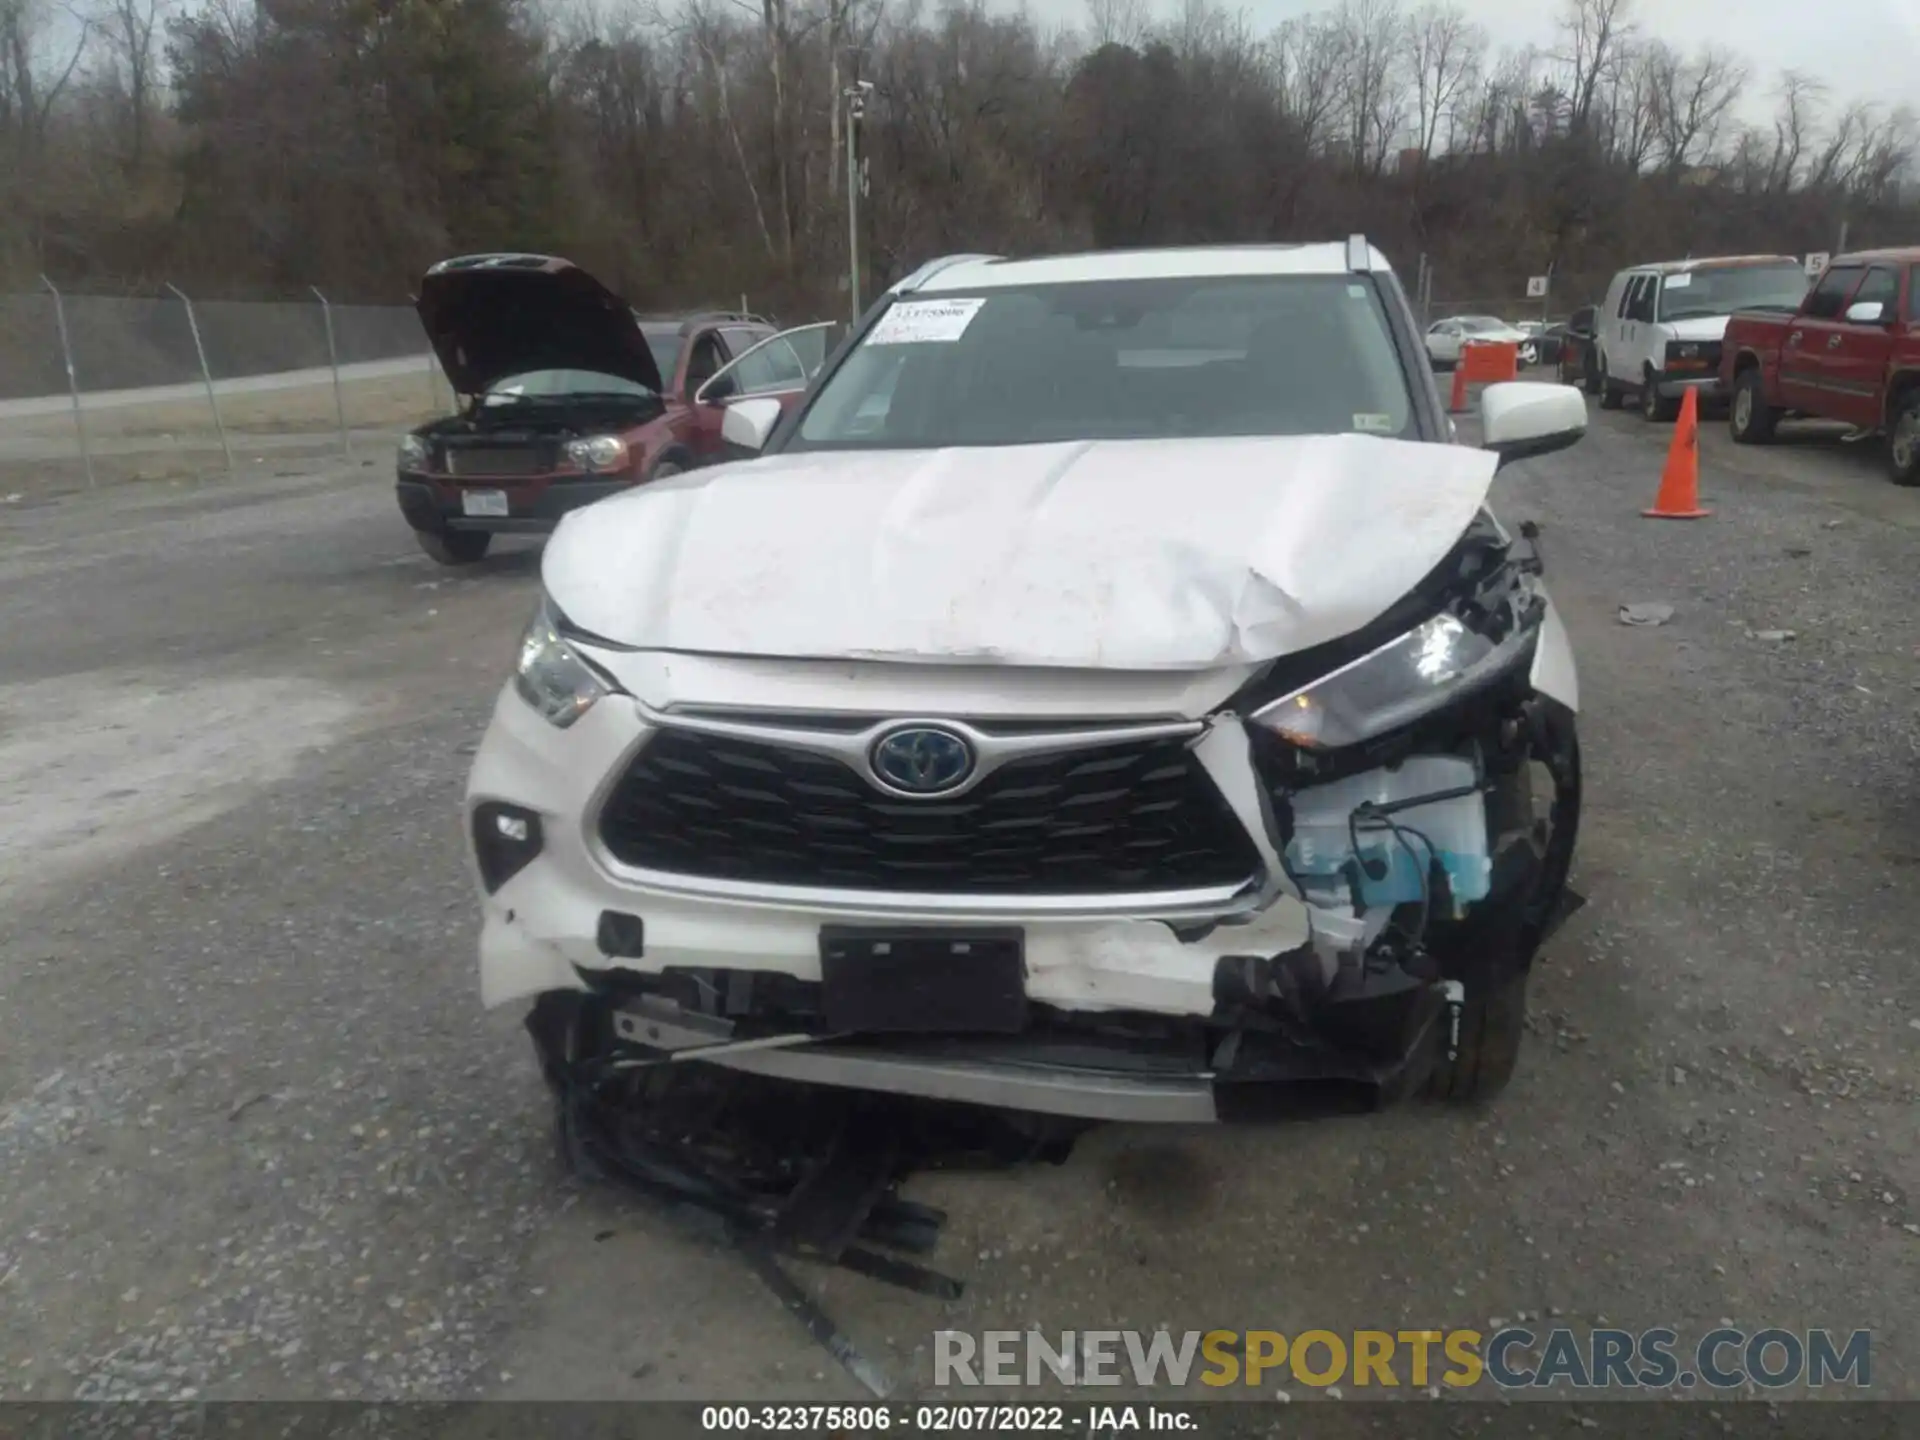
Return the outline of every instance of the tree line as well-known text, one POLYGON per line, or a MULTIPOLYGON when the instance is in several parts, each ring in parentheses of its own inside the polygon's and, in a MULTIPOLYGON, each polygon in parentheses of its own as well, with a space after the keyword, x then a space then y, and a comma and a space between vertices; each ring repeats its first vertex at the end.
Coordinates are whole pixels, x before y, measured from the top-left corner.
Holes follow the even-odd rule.
POLYGON ((937 253, 1329 238, 1364 230, 1408 273, 1427 255, 1439 297, 1517 297, 1528 275, 1553 270, 1556 296, 1586 298, 1621 264, 1694 252, 1830 249, 1844 224, 1854 243, 1920 242, 1920 123, 1913 112, 1850 100, 1797 71, 1765 76, 1720 46, 1683 53, 1649 33, 1631 0, 1564 0, 1550 47, 1504 50, 1446 0, 1349 0, 1262 34, 1211 0, 1155 15, 1142 0, 1091 0, 1079 25, 1048 27, 1029 14, 967 0, 551 0, 200 0, 0 0, 0 289, 29 289, 40 272, 79 290, 141 293, 167 279, 209 295, 401 301, 435 258, 487 249, 548 250, 584 263, 644 309, 738 300, 789 315, 838 313, 846 285, 846 89, 870 85, 858 136, 867 286, 882 285, 937 253))

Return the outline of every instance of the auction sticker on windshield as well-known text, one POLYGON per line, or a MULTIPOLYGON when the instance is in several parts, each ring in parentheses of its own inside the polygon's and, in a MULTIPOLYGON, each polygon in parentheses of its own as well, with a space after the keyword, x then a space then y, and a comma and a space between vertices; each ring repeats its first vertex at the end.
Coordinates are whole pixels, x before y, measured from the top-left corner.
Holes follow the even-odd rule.
POLYGON ((960 339, 985 301, 981 298, 960 298, 949 300, 925 300, 901 302, 890 308, 875 325, 866 342, 874 345, 932 343, 951 343, 960 339))
POLYGON ((1665 278, 1665 289, 1687 288, 1691 285, 1693 277, 1692 273, 1683 272, 1670 275, 1665 278))

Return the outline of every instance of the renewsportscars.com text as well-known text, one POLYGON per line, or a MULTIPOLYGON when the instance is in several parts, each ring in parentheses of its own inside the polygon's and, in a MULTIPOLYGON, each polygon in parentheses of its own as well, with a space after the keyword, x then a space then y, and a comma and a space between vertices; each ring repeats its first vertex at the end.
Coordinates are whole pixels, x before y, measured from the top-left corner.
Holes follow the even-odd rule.
POLYGON ((1861 1389, 1871 1384, 1871 1331, 1716 1328, 1688 1343, 1673 1329, 1537 1329, 1516 1325, 1489 1333, 1476 1330, 1236 1331, 1143 1332, 1122 1330, 934 1332, 934 1386, 1035 1386, 1052 1383, 1080 1386, 1186 1387, 1193 1380, 1207 1387, 1258 1386, 1289 1381, 1311 1387, 1396 1388, 1471 1388, 1487 1380, 1500 1389, 1713 1389, 1847 1386, 1861 1389))

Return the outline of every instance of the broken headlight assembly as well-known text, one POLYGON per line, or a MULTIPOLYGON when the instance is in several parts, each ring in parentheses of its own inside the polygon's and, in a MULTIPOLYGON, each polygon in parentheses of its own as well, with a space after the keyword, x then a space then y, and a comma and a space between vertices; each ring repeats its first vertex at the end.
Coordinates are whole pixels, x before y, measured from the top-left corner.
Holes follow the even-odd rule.
POLYGON ((544 600, 519 645, 513 684, 523 700, 557 728, 568 728, 610 690, 595 670, 577 653, 564 635, 560 617, 549 601, 544 600))
POLYGON ((1543 607, 1532 605, 1503 630, 1489 634, 1444 611, 1340 668, 1262 707, 1251 716, 1252 722, 1303 750, 1328 751, 1358 744, 1392 732, 1441 709, 1503 674, 1530 655, 1543 607))

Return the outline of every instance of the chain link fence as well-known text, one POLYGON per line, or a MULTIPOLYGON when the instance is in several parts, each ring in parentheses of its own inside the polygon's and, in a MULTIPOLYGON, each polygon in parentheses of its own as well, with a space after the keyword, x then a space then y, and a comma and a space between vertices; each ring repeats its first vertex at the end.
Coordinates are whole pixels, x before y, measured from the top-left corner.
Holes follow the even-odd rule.
POLYGON ((160 298, 61 294, 44 281, 38 292, 0 294, 0 499, 49 482, 142 478, 185 478, 274 464, 277 457, 332 450, 349 457, 370 458, 394 432, 446 410, 453 400, 411 306, 329 304, 317 290, 309 301, 262 303, 194 299, 171 287, 160 298))

